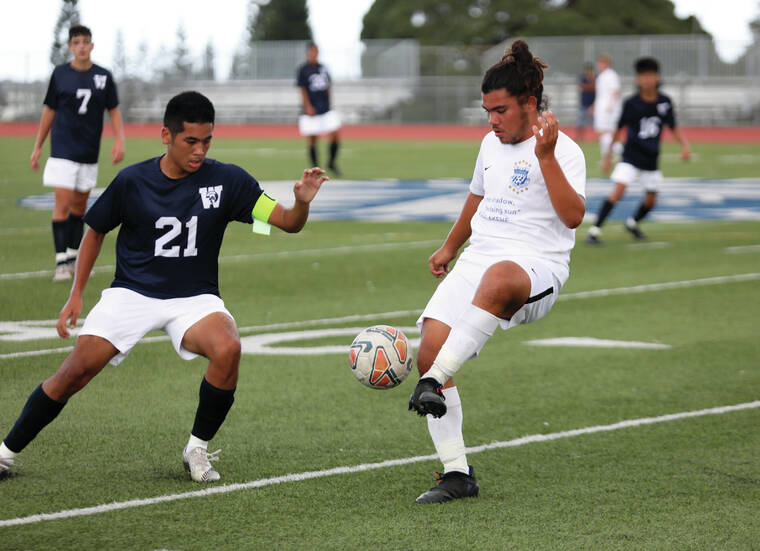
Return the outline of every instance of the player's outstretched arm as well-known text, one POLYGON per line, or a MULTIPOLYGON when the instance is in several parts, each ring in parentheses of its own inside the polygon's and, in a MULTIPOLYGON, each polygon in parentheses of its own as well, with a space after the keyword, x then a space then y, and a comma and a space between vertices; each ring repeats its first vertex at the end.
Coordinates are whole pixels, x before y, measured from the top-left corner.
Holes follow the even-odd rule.
POLYGON ((109 116, 115 138, 115 142, 111 152, 111 156, 113 164, 116 164, 123 160, 125 152, 125 136, 122 117, 119 108, 115 107, 109 111, 109 116))
POLYGON ((40 124, 30 160, 30 165, 33 170, 39 170, 39 165, 38 160, 41 153, 41 148, 48 135, 53 123, 56 113, 56 111, 45 105, 41 117, 40 124))
POLYGON ((291 233, 299 232, 304 226, 308 218, 309 210, 309 205, 316 195, 323 183, 329 179, 325 174, 324 170, 317 167, 304 170, 301 180, 294 185, 295 204, 289 209, 283 207, 278 203, 270 214, 268 222, 284 231, 291 233))
POLYGON ((101 248, 105 234, 94 231, 92 228, 88 228, 81 242, 77 259, 74 280, 69 298, 61 310, 57 324, 57 332, 62 339, 70 337, 69 328, 74 328, 82 310, 82 296, 83 292, 101 248))
POLYGON ((535 151, 552 205, 557 215, 564 225, 572 229, 580 225, 585 214, 585 199, 576 192, 569 183, 554 153, 559 131, 558 121, 551 111, 541 113, 536 124, 532 128, 536 141, 535 151))
POLYGON ((673 135, 679 142, 681 146, 681 159, 684 161, 689 161, 691 153, 689 144, 679 127, 677 127, 672 129, 673 135))
POLYGON ((444 277, 449 272, 449 264, 456 256, 460 248, 467 240, 470 236, 471 232, 471 221, 483 197, 472 193, 469 193, 458 218, 446 238, 442 246, 429 257, 429 266, 431 274, 438 278, 444 277))

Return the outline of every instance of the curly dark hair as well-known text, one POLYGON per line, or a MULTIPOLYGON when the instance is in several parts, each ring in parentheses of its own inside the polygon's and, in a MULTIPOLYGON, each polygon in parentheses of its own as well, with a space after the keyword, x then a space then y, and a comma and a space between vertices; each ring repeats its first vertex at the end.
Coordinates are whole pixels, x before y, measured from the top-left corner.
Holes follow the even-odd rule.
POLYGON ((543 85, 544 69, 549 67, 543 60, 533 55, 525 41, 516 39, 507 50, 501 60, 489 68, 484 75, 481 87, 482 94, 488 93, 494 90, 505 89, 509 94, 518 98, 519 103, 523 104, 531 96, 536 98, 538 111, 546 110, 549 101, 543 96, 543 85))

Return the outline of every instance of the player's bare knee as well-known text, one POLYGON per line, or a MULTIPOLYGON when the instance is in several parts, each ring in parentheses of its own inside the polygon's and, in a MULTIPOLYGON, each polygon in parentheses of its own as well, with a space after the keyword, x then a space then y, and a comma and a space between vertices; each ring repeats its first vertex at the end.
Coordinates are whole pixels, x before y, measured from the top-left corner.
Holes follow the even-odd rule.
POLYGON ((241 346, 239 338, 231 336, 227 336, 218 340, 213 347, 209 359, 214 363, 236 369, 239 363, 241 355, 241 346))

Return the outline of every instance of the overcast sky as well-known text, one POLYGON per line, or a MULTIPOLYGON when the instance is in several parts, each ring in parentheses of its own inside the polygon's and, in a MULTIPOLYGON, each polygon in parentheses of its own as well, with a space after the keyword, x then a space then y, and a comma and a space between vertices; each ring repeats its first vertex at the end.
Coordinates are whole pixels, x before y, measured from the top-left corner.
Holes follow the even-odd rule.
MULTIPOLYGON (((218 2, 203 0, 133 0, 121 3, 99 0, 78 0, 83 23, 93 28, 95 47, 92 58, 102 66, 113 67, 116 32, 121 29, 130 61, 136 59, 140 42, 147 44, 151 57, 159 55, 162 47, 170 51, 176 43, 176 33, 179 23, 184 26, 192 54, 198 59, 209 40, 214 44, 217 62, 217 75, 227 77, 232 55, 243 39, 247 12, 247 0, 225 0, 218 2)), ((61 0, 22 0, 9 2, 0 26, 5 45, 0 53, 0 79, 29 80, 48 78, 52 68, 48 59, 53 29, 60 10, 61 0)), ((357 76, 359 41, 363 16, 374 0, 307 0, 310 12, 310 22, 321 51, 321 58, 338 78, 357 76), (354 62, 348 61, 339 52, 355 51, 354 62)), ((747 23, 760 13, 760 0, 673 0, 679 17, 695 14, 705 29, 715 37, 719 53, 727 62, 738 58, 752 39, 747 23)))

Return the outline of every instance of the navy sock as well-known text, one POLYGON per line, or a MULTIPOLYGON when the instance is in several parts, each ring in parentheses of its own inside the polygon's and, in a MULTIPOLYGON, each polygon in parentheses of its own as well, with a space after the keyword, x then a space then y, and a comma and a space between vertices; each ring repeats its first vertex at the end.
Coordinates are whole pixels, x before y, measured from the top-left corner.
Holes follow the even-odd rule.
POLYGON ((639 206, 633 218, 637 222, 641 220, 651 211, 651 207, 646 206, 643 201, 639 206))
POLYGON ((337 141, 333 141, 330 145, 330 154, 329 167, 334 167, 337 154, 339 146, 339 142, 337 141))
POLYGON ((608 216, 616 204, 608 200, 610 199, 605 199, 605 201, 600 209, 595 226, 601 227, 605 220, 608 216))
POLYGON ((226 416, 233 404, 235 390, 225 390, 217 388, 207 382, 205 376, 200 386, 199 395, 199 402, 193 427, 191 434, 196 437, 208 441, 212 439, 224 421, 226 416))
POLYGON ((314 167, 318 166, 318 162, 316 146, 310 146, 309 149, 309 153, 312 164, 313 168, 314 167))
POLYGON ((67 221, 52 221, 52 228, 53 238, 56 255, 65 254, 68 240, 67 221))
POLYGON ((78 250, 83 234, 84 225, 82 217, 72 214, 71 213, 66 221, 67 227, 67 240, 66 247, 71 249, 78 250))
POLYGON ((35 438, 42 429, 56 418, 65 405, 52 399, 45 394, 40 384, 32 393, 13 427, 4 440, 7 447, 15 453, 19 453, 35 438))

